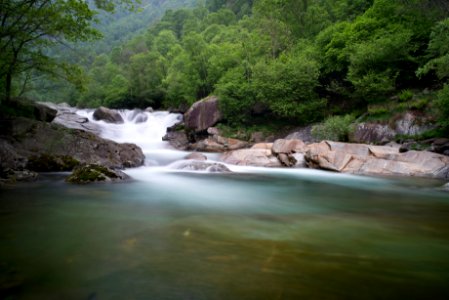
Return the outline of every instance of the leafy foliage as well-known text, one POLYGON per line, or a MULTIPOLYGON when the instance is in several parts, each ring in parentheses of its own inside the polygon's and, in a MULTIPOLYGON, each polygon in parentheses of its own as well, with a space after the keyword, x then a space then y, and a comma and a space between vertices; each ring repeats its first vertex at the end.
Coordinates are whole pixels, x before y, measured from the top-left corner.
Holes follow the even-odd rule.
MULTIPOLYGON (((217 0, 206 0, 191 8, 192 0, 178 0, 173 2, 186 7, 176 10, 167 10, 160 20, 121 43, 115 42, 123 32, 131 30, 120 21, 121 29, 114 33, 107 30, 107 35, 112 47, 109 52, 93 51, 86 57, 84 65, 88 76, 72 76, 83 79, 79 83, 87 88, 80 92, 64 87, 66 101, 84 106, 105 105, 115 107, 137 106, 142 108, 150 105, 156 108, 181 108, 213 93, 219 96, 225 119, 229 124, 251 126, 255 118, 262 116, 274 121, 302 124, 320 121, 327 115, 331 117, 315 129, 316 133, 332 139, 345 139, 351 117, 332 117, 332 112, 338 115, 353 112, 361 114, 375 107, 389 107, 383 103, 395 102, 399 105, 409 105, 414 95, 410 92, 422 87, 441 88, 449 76, 449 11, 443 1, 417 0, 217 0)), ((446 86, 440 93, 439 103, 445 103, 446 86)), ((160 0, 158 8, 168 8, 167 1, 160 0)), ((413 107, 426 107, 427 101, 413 107)), ((440 111, 445 115, 444 105, 440 104, 440 111)), ((107 28, 115 28, 112 21, 107 28)))
POLYGON ((322 123, 312 127, 312 134, 315 138, 323 140, 340 141, 348 141, 348 136, 351 130, 351 125, 355 120, 354 116, 350 115, 346 115, 344 116, 334 116, 327 119, 322 123))

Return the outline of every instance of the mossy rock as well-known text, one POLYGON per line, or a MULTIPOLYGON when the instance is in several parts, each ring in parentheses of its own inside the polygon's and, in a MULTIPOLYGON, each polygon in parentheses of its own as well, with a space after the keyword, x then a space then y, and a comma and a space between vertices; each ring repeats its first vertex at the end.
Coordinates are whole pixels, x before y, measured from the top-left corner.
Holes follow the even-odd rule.
POLYGON ((66 178, 66 181, 70 183, 83 184, 95 182, 106 182, 121 181, 129 178, 130 177, 121 171, 115 170, 99 165, 93 164, 88 164, 86 165, 82 165, 75 168, 70 176, 66 178))
POLYGON ((41 172, 51 172, 70 171, 80 164, 80 162, 74 158, 70 156, 65 155, 61 156, 46 154, 42 154, 39 156, 32 156, 28 159, 28 163, 27 168, 34 171, 41 172))

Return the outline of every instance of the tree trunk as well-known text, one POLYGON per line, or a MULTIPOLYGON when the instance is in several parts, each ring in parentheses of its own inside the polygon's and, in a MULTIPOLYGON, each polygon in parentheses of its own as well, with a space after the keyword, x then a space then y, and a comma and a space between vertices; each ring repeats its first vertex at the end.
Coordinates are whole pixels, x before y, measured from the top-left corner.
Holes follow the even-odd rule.
POLYGON ((12 80, 12 76, 11 72, 8 72, 6 75, 6 79, 5 94, 5 98, 6 102, 9 102, 11 99, 12 80))

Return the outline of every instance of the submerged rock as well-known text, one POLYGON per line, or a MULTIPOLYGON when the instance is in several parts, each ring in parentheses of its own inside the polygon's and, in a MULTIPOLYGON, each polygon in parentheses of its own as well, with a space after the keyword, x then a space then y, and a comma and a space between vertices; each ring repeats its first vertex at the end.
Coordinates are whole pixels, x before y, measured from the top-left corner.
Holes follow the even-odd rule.
POLYGON ((226 166, 220 163, 192 160, 184 160, 182 161, 178 161, 172 164, 170 167, 177 170, 194 171, 204 171, 214 173, 223 173, 232 172, 226 166))
POLYGON ((105 107, 100 107, 95 110, 93 117, 96 120, 102 120, 108 123, 120 124, 124 123, 124 121, 120 114, 118 112, 105 107))
POLYGON ((121 171, 112 169, 96 164, 88 164, 86 165, 82 165, 75 168, 70 176, 66 178, 66 181, 70 183, 85 184, 95 182, 112 182, 125 180, 131 178, 121 171))

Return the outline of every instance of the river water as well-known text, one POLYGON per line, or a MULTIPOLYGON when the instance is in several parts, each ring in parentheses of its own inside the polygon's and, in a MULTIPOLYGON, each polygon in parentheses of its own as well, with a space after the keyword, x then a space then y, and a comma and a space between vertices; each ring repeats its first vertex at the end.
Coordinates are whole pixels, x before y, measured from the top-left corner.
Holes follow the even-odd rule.
MULTIPOLYGON (((233 173, 224 174, 177 171, 170 164, 184 157, 187 153, 173 150, 161 140, 166 128, 178 120, 179 116, 164 112, 146 113, 147 122, 137 123, 135 112, 124 111, 125 124, 113 125, 100 122, 103 137, 122 142, 134 142, 141 146, 147 158, 146 166, 125 171, 135 179, 131 182, 112 184, 70 185, 64 182, 64 174, 43 174, 41 182, 0 189, 0 299, 414 299, 449 299, 449 194, 437 189, 441 182, 431 180, 376 178, 347 175, 304 169, 267 169, 229 166, 233 173)), ((92 111, 78 112, 91 118, 92 111)), ((218 155, 209 155, 210 160, 218 159, 218 155)))

